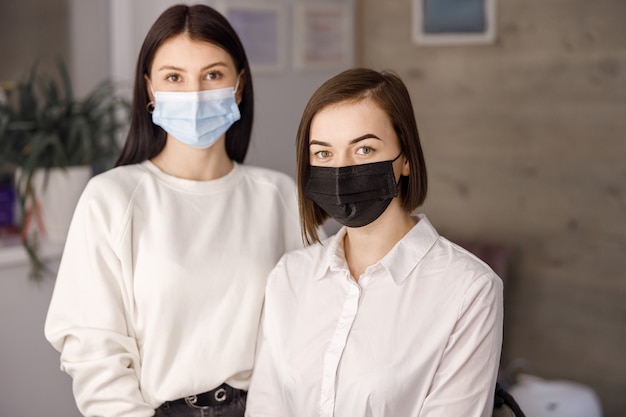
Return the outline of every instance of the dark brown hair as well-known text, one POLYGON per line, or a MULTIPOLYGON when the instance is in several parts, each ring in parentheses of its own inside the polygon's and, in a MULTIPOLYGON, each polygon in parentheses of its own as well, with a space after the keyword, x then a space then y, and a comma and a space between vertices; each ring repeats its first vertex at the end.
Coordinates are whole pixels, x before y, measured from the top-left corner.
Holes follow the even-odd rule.
POLYGON ((319 241, 317 230, 329 216, 325 211, 305 196, 304 190, 309 178, 310 166, 310 154, 309 145, 311 124, 315 115, 328 106, 344 102, 359 102, 365 99, 371 99, 386 113, 398 138, 402 154, 408 159, 410 166, 410 175, 401 177, 399 182, 401 205, 407 212, 411 212, 424 203, 427 192, 427 173, 416 122, 410 96, 402 80, 394 73, 390 71, 379 72, 371 69, 355 68, 343 72, 326 81, 313 94, 304 110, 298 130, 296 142, 298 195, 303 239, 308 243, 319 241))
POLYGON ((165 147, 166 135, 164 130, 153 123, 147 107, 150 100, 145 79, 149 74, 152 63, 157 50, 164 42, 173 37, 185 33, 192 39, 209 42, 222 48, 232 56, 238 73, 244 72, 245 78, 242 100, 239 104, 241 119, 233 124, 226 134, 226 150, 229 157, 236 162, 242 163, 247 153, 252 128, 254 111, 252 78, 246 54, 239 37, 226 19, 218 12, 206 5, 177 5, 169 8, 163 12, 151 27, 142 45, 137 62, 134 85, 130 127, 125 144, 116 166, 140 163, 157 155, 165 147))

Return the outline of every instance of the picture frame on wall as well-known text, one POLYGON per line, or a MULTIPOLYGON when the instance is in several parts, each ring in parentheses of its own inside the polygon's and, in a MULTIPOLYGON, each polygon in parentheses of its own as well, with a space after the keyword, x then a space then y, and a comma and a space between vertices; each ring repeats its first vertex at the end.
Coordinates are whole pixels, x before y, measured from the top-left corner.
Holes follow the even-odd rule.
POLYGON ((293 11, 294 33, 293 56, 294 68, 301 71, 331 69, 344 69, 353 66, 355 57, 354 14, 353 8, 347 4, 296 4, 293 11))
POLYGON ((452 45, 475 44, 487 44, 494 43, 496 39, 496 0, 412 0, 412 32, 413 42, 419 45, 452 45))
POLYGON ((284 5, 270 3, 231 2, 217 9, 224 14, 238 34, 244 46, 252 70, 256 73, 268 74, 281 72, 285 69, 286 61, 286 10, 284 5))

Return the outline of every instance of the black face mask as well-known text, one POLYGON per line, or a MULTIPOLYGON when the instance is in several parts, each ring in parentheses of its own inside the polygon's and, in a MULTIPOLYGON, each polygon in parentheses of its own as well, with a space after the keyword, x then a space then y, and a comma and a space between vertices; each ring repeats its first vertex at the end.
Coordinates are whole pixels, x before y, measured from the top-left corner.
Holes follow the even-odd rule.
POLYGON ((398 193, 392 164, 400 155, 393 160, 341 167, 336 168, 332 167, 311 166, 309 179, 305 187, 305 195, 317 204, 331 217, 341 224, 350 227, 362 227, 376 220, 386 209, 392 200, 398 193))

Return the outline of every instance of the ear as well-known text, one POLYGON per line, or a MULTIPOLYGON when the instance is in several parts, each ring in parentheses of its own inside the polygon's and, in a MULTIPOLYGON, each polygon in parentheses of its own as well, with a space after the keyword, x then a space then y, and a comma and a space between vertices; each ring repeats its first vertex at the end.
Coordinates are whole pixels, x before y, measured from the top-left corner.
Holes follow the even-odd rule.
POLYGON ((410 166, 409 161, 405 156, 404 158, 404 162, 402 166, 401 175, 404 176, 409 176, 410 172, 410 166))
POLYGON ((154 95, 152 91, 151 84, 151 82, 148 76, 146 75, 144 75, 144 79, 146 83, 146 90, 151 102, 154 102, 154 95))
POLYGON ((235 92, 235 99, 238 106, 241 102, 243 98, 243 93, 246 81, 246 75, 245 70, 242 70, 239 74, 238 82, 236 91, 235 92))

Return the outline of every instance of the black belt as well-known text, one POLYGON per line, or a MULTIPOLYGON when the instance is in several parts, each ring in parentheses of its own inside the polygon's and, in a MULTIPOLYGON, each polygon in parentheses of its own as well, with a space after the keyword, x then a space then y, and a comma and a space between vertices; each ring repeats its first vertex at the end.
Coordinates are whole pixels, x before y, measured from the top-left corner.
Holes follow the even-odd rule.
POLYGON ((164 403, 161 407, 168 407, 172 405, 185 404, 194 407, 212 407, 225 405, 245 395, 248 392, 234 388, 225 383, 212 390, 203 393, 182 398, 164 403))

